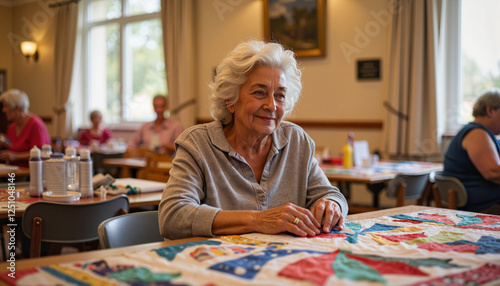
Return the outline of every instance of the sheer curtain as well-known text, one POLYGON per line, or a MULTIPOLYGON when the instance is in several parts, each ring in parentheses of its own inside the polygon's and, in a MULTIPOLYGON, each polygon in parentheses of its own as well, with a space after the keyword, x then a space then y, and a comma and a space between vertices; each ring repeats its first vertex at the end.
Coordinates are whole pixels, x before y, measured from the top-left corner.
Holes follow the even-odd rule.
POLYGON ((194 87, 195 83, 194 62, 194 4, 193 0, 161 0, 163 36, 164 44, 169 106, 172 117, 180 121, 185 128, 195 124, 195 109, 194 104, 195 100, 194 87))
POLYGON ((424 0, 420 1, 404 0, 395 0, 393 17, 391 25, 388 100, 384 102, 387 112, 387 117, 384 131, 385 135, 384 150, 392 159, 418 159, 439 154, 439 141, 437 120, 438 64, 438 57, 442 0, 424 0))
POLYGON ((54 66, 55 64, 55 92, 53 109, 55 114, 54 121, 56 133, 55 135, 62 138, 66 138, 68 136, 72 136, 72 120, 71 111, 72 105, 69 100, 73 70, 73 65, 75 49, 78 17, 78 3, 72 2, 59 7, 56 17, 55 57, 54 66))

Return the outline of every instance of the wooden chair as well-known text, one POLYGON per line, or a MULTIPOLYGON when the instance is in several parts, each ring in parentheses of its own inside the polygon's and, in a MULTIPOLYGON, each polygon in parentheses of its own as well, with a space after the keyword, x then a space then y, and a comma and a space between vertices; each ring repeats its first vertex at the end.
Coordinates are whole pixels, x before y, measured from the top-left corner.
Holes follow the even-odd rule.
POLYGON ((389 182, 387 189, 387 196, 390 198, 396 198, 396 207, 400 207, 404 205, 405 200, 418 199, 418 204, 421 205, 429 192, 431 185, 429 181, 429 174, 427 173, 425 174, 398 174, 394 179, 389 182))
POLYGON ((124 152, 123 157, 126 158, 144 158, 148 156, 149 154, 154 153, 151 149, 147 148, 140 147, 138 148, 132 149, 128 149, 124 152))
POLYGON ((172 158, 168 153, 160 154, 154 153, 150 153, 146 158, 146 167, 138 171, 137 178, 141 179, 157 181, 164 182, 168 181, 169 177, 169 172, 172 167, 172 158))
POLYGON ((450 209, 457 209, 464 206, 467 202, 468 196, 464 186, 457 178, 439 175, 437 174, 435 177, 435 182, 433 186, 433 194, 435 202, 437 207, 441 208, 446 207, 450 209))
POLYGON ((27 237, 31 239, 30 257, 39 257, 41 252, 41 241, 52 243, 63 244, 85 243, 98 240, 98 235, 97 230, 100 223, 106 219, 121 214, 127 213, 129 209, 129 202, 127 196, 122 195, 115 198, 108 200, 91 203, 62 203, 46 201, 39 201, 28 205, 23 215, 22 226, 23 231, 27 237))
POLYGON ((153 242, 160 242, 165 240, 159 231, 158 211, 143 211, 141 212, 132 213, 110 218, 104 221, 99 225, 98 230, 99 241, 102 248, 106 249, 153 242))

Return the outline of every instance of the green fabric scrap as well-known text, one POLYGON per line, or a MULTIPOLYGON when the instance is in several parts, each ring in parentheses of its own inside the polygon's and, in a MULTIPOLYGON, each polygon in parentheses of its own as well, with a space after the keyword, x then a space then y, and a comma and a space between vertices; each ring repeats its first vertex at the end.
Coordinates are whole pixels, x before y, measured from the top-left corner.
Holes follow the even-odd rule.
POLYGON ((344 225, 348 228, 357 233, 360 232, 362 227, 361 224, 353 222, 348 222, 344 225))
POLYGON ((341 250, 332 264, 332 267, 337 277, 342 279, 343 278, 356 281, 376 281, 384 283, 388 282, 379 273, 376 269, 375 269, 361 262, 349 258, 345 255, 345 251, 341 250))
POLYGON ((480 218, 475 216, 466 215, 458 214, 456 215, 459 217, 463 219, 455 226, 461 226, 479 224, 483 222, 484 221, 480 218))
POLYGON ((150 283, 166 281, 170 281, 180 276, 182 273, 176 273, 172 274, 166 273, 152 273, 149 269, 142 267, 137 268, 133 268, 111 274, 107 277, 114 279, 125 282, 146 282, 150 283))

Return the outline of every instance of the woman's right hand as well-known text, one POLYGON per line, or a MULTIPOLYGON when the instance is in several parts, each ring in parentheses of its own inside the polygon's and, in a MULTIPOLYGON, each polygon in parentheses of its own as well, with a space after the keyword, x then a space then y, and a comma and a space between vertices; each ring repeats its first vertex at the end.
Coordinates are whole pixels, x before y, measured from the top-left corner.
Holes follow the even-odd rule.
POLYGON ((276 234, 284 232, 292 233, 298 236, 314 236, 320 234, 321 223, 317 221, 313 215, 308 209, 300 207, 289 202, 288 204, 275 208, 262 211, 256 213, 256 230, 261 233, 270 234, 276 234))

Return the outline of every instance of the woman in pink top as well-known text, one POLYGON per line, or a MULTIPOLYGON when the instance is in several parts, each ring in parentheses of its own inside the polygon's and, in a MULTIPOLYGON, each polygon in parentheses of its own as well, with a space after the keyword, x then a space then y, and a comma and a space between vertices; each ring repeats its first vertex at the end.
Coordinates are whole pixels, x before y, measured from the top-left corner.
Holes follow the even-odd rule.
POLYGON ((15 89, 11 89, 6 91, 0 96, 0 100, 3 104, 2 112, 6 114, 8 120, 13 122, 9 127, 7 131, 6 137, 9 142, 3 142, 1 147, 6 150, 0 151, 0 161, 23 167, 28 167, 29 151, 34 145, 41 149, 42 145, 47 144, 51 144, 51 140, 47 128, 41 119, 37 116, 29 112, 29 99, 25 92, 15 89))
POLYGON ((83 130, 80 136, 79 141, 80 145, 88 146, 94 140, 99 141, 100 144, 104 144, 112 137, 112 133, 109 129, 103 128, 100 125, 102 121, 102 114, 99 110, 95 110, 90 113, 90 119, 92 123, 92 128, 83 130))

